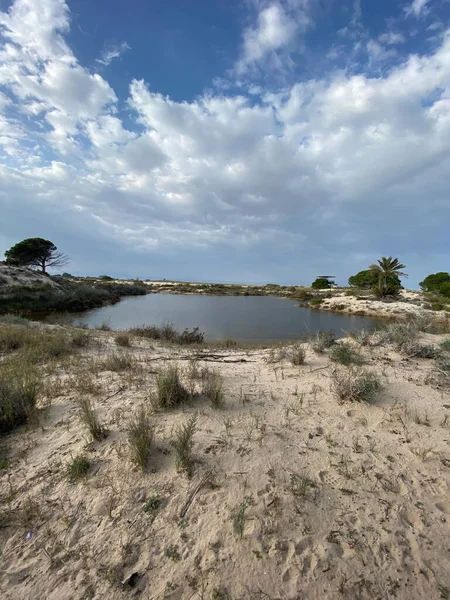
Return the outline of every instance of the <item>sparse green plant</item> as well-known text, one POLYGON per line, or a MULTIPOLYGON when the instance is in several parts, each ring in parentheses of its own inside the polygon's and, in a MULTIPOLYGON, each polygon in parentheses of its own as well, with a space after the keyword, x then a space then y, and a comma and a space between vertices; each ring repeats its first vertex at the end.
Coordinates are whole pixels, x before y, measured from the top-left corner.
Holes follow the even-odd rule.
POLYGON ((290 490, 293 495, 297 497, 304 497, 309 489, 316 487, 316 483, 310 478, 308 474, 290 473, 290 490))
POLYGON ((189 418, 187 422, 177 427, 174 433, 174 438, 171 442, 176 454, 176 464, 177 470, 185 472, 189 478, 192 476, 194 460, 193 456, 194 436, 197 430, 197 415, 195 414, 189 418))
POLYGON ((165 556, 172 560, 172 561, 177 562, 181 560, 181 556, 179 552, 178 547, 174 545, 172 545, 167 548, 165 552, 165 556))
POLYGON ((236 532, 242 540, 242 536, 243 537, 245 529, 245 524, 247 520, 247 511, 250 507, 254 505, 254 501, 252 495, 246 495, 240 504, 235 507, 232 511, 231 515, 235 532, 236 532))
POLYGON ((339 342, 330 348, 329 357, 333 362, 337 362, 343 365, 347 366, 351 364, 357 364, 361 363, 361 358, 347 343, 343 342, 339 342))
POLYGON ((68 477, 71 482, 78 481, 86 477, 89 471, 90 467, 90 462, 87 457, 83 455, 79 455, 72 460, 68 467, 68 477))
POLYGON ((213 408, 219 409, 223 408, 224 400, 223 379, 218 370, 209 370, 207 376, 204 378, 202 388, 202 395, 211 401, 213 408))
POLYGON ((447 339, 441 342, 440 347, 445 351, 450 351, 450 338, 447 339))
POLYGON ((404 343, 401 348, 402 353, 410 357, 425 358, 435 358, 440 355, 441 350, 432 345, 420 344, 412 340, 404 343))
POLYGON ((106 432, 104 428, 100 423, 95 411, 92 406, 91 400, 87 397, 82 397, 78 400, 78 404, 80 411, 80 416, 83 423, 85 424, 94 440, 99 441, 106 437, 106 432))
POLYGON ((130 347, 130 336, 126 333, 118 333, 114 338, 115 344, 121 347, 130 347))
POLYGON ((375 374, 352 368, 347 369, 334 369, 331 376, 332 384, 332 390, 340 402, 347 400, 350 401, 366 402, 370 401, 381 388, 381 383, 379 379, 375 374))
POLYGON ((212 600, 231 600, 229 595, 226 589, 222 587, 214 587, 212 591, 212 597, 211 595, 212 600))
POLYGON ((96 328, 97 330, 104 331, 111 331, 111 327, 108 321, 102 321, 96 328))
POLYGON ((130 419, 128 425, 127 432, 128 442, 130 450, 132 462, 142 470, 144 470, 150 453, 151 445, 153 441, 154 433, 154 426, 150 416, 146 407, 141 405, 130 419))
POLYGON ((189 396, 188 392, 181 382, 180 374, 178 366, 175 363, 159 371, 156 378, 156 394, 155 403, 157 407, 161 409, 170 408, 186 402, 189 396))
POLYGON ((317 353, 322 353, 329 348, 334 344, 336 339, 334 331, 319 331, 311 336, 309 339, 309 343, 312 349, 317 353))
POLYGON ((155 513, 161 505, 163 501, 163 499, 160 495, 156 494, 150 496, 144 503, 142 507, 143 512, 148 513, 155 513))

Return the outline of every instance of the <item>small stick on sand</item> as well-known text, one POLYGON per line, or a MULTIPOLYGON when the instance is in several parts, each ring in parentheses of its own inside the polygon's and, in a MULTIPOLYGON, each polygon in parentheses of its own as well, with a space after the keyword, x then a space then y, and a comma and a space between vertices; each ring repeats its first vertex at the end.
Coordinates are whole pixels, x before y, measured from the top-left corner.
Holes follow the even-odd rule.
POLYGON ((193 501, 194 498, 201 488, 207 483, 211 476, 213 471, 209 470, 205 475, 196 487, 190 492, 188 497, 180 513, 180 518, 184 517, 193 501))

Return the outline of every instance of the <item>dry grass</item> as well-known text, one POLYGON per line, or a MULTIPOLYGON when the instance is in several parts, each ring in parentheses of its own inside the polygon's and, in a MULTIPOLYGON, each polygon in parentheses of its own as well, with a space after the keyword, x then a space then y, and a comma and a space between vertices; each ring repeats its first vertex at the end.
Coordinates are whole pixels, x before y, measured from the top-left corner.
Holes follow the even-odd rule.
POLYGON ((329 348, 334 344, 336 339, 334 331, 320 331, 313 335, 309 339, 309 343, 314 352, 318 353, 322 353, 329 348))
POLYGON ((115 372, 131 370, 135 369, 137 365, 137 362, 134 356, 129 353, 126 352, 122 353, 113 353, 108 356, 98 365, 100 369, 107 371, 111 371, 115 372))
POLYGON ((36 405, 40 381, 37 371, 30 368, 25 364, 15 360, 14 361, 2 362, 0 370, 0 433, 4 433, 12 430, 17 427, 30 421, 36 413, 36 405))

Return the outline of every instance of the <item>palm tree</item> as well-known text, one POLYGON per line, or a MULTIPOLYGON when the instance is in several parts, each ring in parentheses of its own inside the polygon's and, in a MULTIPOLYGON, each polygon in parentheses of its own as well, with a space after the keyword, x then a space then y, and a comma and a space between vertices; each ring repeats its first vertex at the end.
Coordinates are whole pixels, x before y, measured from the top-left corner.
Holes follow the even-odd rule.
POLYGON ((393 259, 390 255, 389 257, 383 257, 376 262, 379 264, 373 264, 369 266, 370 270, 378 274, 379 280, 378 278, 379 293, 381 297, 389 295, 392 291, 396 292, 399 286, 393 285, 392 279, 398 280, 399 277, 408 277, 408 275, 401 270, 405 268, 405 265, 401 264, 397 258, 393 259))

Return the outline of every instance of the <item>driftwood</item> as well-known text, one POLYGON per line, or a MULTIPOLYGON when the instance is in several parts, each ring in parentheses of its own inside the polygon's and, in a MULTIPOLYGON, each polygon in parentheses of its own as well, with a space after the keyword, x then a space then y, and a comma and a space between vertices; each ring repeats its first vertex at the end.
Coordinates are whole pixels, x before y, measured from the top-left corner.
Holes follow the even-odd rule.
POLYGON ((192 503, 194 498, 203 486, 208 482, 212 475, 213 471, 209 470, 195 488, 190 492, 186 501, 180 513, 180 518, 183 518, 186 514, 189 508, 192 503))
POLYGON ((237 359, 227 359, 224 355, 206 354, 198 354, 194 355, 176 356, 151 358, 147 359, 147 362, 162 361, 185 360, 202 360, 206 362, 211 362, 234 363, 242 363, 255 362, 243 358, 237 359))

